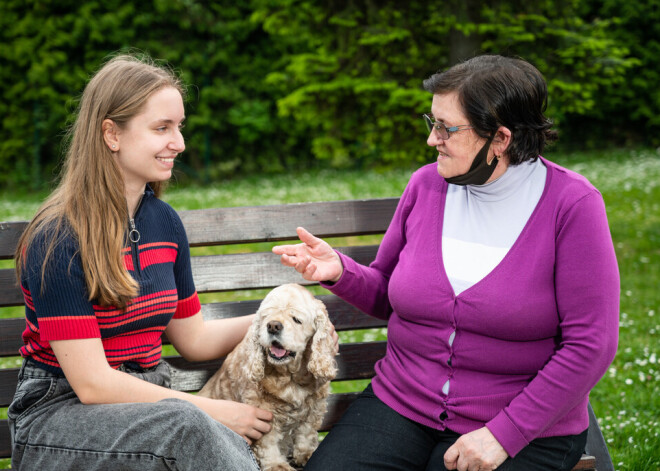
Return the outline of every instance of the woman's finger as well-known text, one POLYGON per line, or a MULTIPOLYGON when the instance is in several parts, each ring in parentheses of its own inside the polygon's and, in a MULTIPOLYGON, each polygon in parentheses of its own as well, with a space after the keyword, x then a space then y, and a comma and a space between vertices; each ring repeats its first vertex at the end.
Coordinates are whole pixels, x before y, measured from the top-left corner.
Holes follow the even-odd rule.
POLYGON ((298 236, 301 241, 311 247, 314 247, 323 241, 319 239, 302 227, 298 227, 296 230, 298 236))

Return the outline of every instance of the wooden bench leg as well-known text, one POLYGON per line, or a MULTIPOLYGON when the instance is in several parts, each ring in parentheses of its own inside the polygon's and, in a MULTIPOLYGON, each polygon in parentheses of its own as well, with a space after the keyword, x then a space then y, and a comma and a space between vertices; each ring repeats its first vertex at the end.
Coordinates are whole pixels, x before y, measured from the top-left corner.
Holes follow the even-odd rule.
POLYGON ((594 457, 589 455, 584 454, 581 459, 572 470, 591 471, 596 471, 596 461, 594 457))

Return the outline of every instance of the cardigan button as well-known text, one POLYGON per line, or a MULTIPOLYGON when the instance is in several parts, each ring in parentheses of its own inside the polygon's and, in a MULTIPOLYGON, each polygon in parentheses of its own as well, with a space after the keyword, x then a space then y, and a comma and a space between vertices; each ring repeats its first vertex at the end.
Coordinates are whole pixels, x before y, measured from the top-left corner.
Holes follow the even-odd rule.
POLYGON ((444 421, 447 420, 448 416, 447 412, 445 411, 444 411, 439 415, 440 420, 444 421))

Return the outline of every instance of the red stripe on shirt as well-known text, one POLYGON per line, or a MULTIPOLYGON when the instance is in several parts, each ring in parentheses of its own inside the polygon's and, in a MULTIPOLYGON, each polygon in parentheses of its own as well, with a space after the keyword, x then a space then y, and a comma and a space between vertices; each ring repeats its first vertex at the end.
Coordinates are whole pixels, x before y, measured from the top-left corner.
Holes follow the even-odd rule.
POLYGON ((195 291, 192 295, 187 298, 178 301, 176 311, 174 315, 174 319, 181 319, 193 316, 194 315, 201 311, 201 304, 199 300, 198 293, 195 291))
POLYGON ((167 263, 174 263, 176 259, 178 253, 176 249, 170 248, 160 248, 158 249, 150 249, 140 253, 140 263, 142 270, 151 265, 167 263))

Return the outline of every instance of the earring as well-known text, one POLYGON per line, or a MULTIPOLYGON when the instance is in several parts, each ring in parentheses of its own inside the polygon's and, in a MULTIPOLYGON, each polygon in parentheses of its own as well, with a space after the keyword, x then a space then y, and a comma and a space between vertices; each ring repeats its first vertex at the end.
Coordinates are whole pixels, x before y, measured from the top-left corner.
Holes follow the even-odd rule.
POLYGON ((114 150, 116 147, 116 145, 114 144, 111 146, 114 150))

